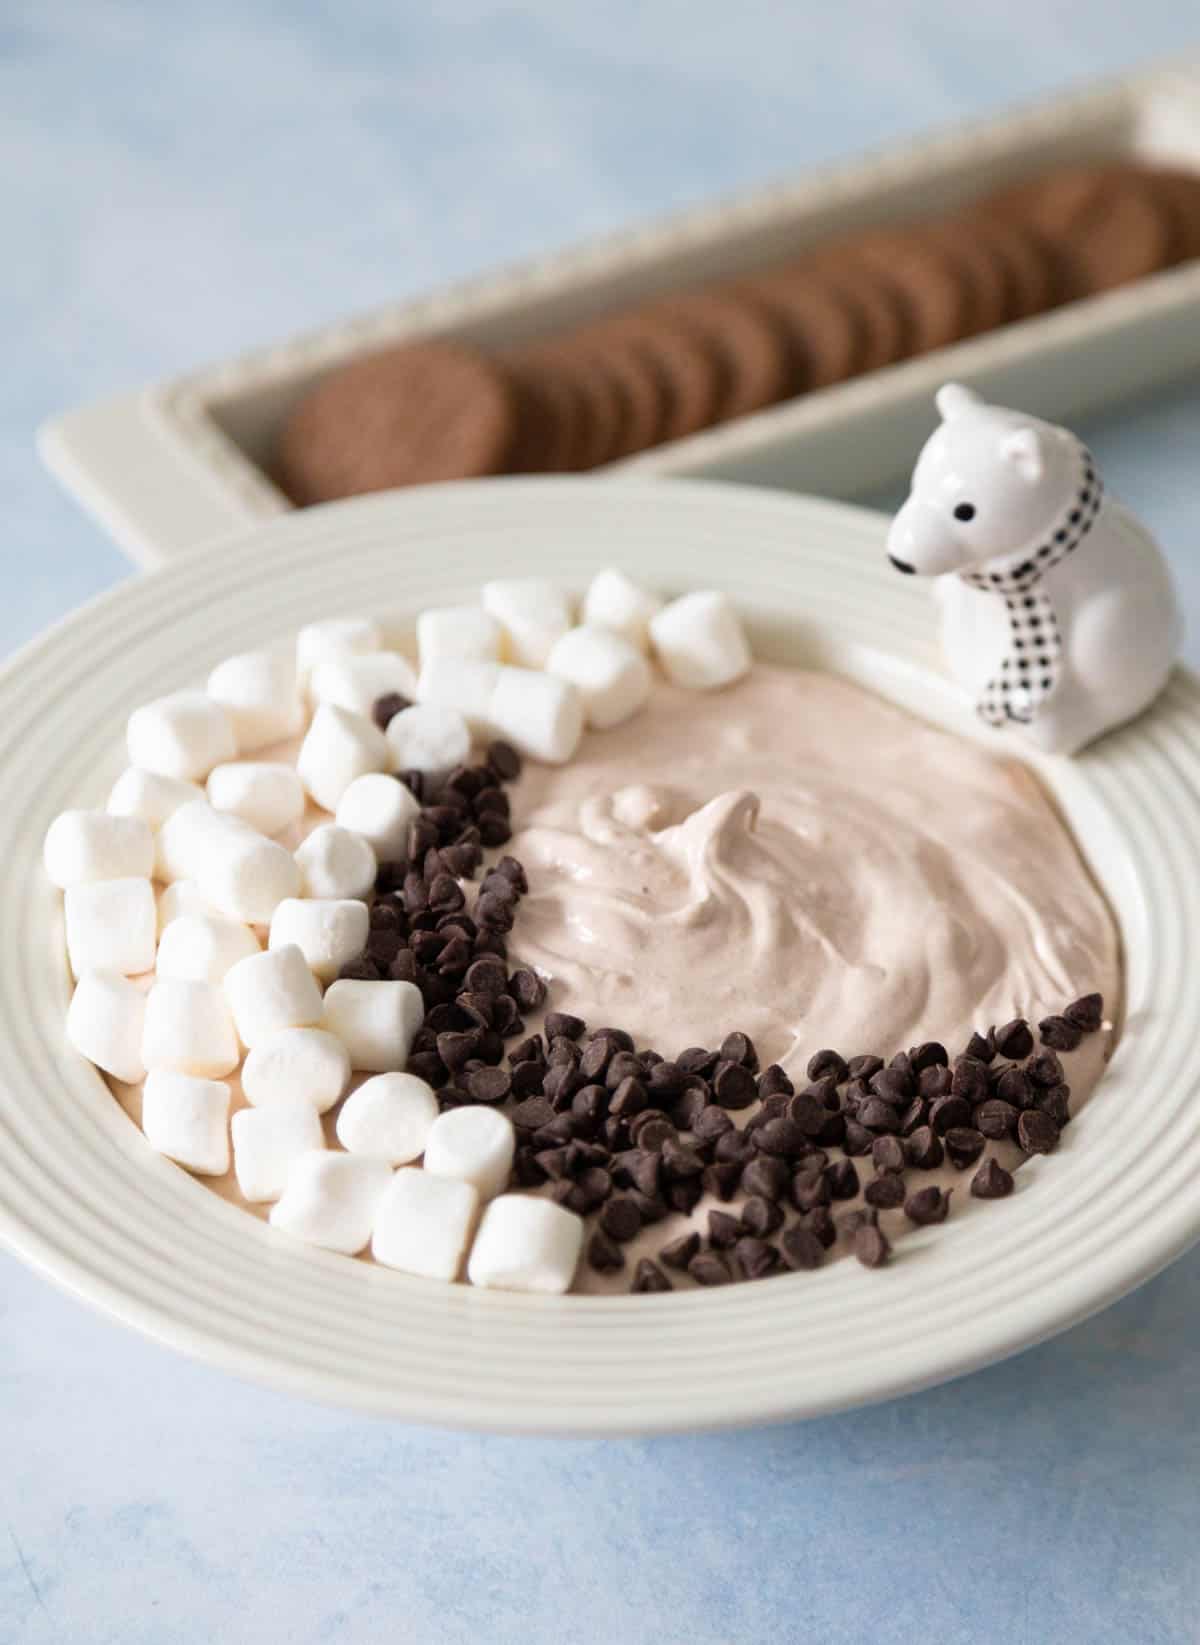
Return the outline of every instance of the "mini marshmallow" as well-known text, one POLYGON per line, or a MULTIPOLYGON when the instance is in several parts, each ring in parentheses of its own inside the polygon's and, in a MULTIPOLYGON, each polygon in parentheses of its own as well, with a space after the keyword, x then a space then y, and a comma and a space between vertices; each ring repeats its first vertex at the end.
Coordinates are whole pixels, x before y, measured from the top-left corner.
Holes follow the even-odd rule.
POLYGON ((179 879, 163 887, 156 897, 157 920, 159 939, 167 927, 175 920, 189 914, 214 915, 216 911, 195 880, 179 879))
POLYGON ((190 879, 200 885, 202 876, 209 870, 215 857, 225 852, 236 850, 245 839, 260 837, 243 820, 230 814, 217 813, 202 796, 179 807, 162 825, 156 839, 155 877, 167 883, 181 879, 190 879))
POLYGON ((240 1193, 250 1203, 261 1203, 278 1199, 283 1192, 290 1167, 299 1155, 324 1148, 323 1130, 317 1110, 300 1104, 242 1109, 233 1115, 231 1126, 234 1166, 240 1193))
POLYGON ((496 1109, 481 1105, 467 1105, 441 1113, 430 1128, 424 1151, 424 1170, 436 1176, 459 1179, 473 1185, 482 1201, 490 1200, 505 1190, 509 1182, 515 1150, 515 1131, 508 1117, 496 1109))
POLYGON ((308 966, 321 982, 332 982, 345 964, 360 957, 366 947, 369 925, 367 904, 359 900, 287 899, 278 905, 271 921, 268 947, 275 950, 292 943, 300 949, 308 966))
POLYGON ((161 775, 186 780, 203 779, 214 766, 233 759, 238 751, 231 717, 225 707, 198 690, 182 690, 136 709, 127 724, 127 744, 130 764, 161 775))
POLYGON ((373 889, 377 871, 377 863, 373 849, 361 835, 331 823, 314 828, 295 852, 295 860, 301 872, 301 894, 306 897, 330 899, 365 899, 373 889))
POLYGON ((575 754, 583 730, 584 708, 582 695, 573 684, 549 674, 520 668, 502 668, 488 707, 488 721, 493 734, 508 741, 522 754, 552 764, 565 763, 575 754))
POLYGON ((153 1148, 198 1175, 221 1176, 229 1169, 228 1119, 231 1095, 229 1086, 221 1081, 175 1072, 154 1071, 147 1076, 142 1095, 142 1131, 153 1148))
POLYGON ((167 881, 183 878, 194 879, 212 906, 229 918, 252 924, 267 924, 279 902, 300 892, 300 871, 291 853, 277 842, 266 838, 238 816, 213 810, 204 800, 183 805, 163 826, 157 838, 156 876, 167 881))
POLYGON ((98 970, 133 975, 153 969, 157 924, 154 894, 149 878, 124 878, 69 886, 64 894, 66 937, 70 965, 77 978, 87 971, 98 970))
POLYGON ((321 663, 379 651, 384 643, 381 629, 373 620, 364 618, 347 618, 317 622, 299 629, 296 645, 296 674, 301 690, 307 692, 311 671, 321 663))
POLYGON ((457 1279, 478 1211, 478 1194, 469 1183, 446 1177, 435 1177, 417 1168, 397 1170, 376 1208, 371 1250, 376 1262, 425 1278, 451 1282, 457 1279))
POLYGON ((503 631, 494 617, 480 606, 463 605, 423 611, 418 617, 416 627, 419 659, 422 669, 430 661, 440 658, 481 661, 500 661, 503 631))
POLYGON ((577 1214, 549 1200, 518 1194, 505 1194, 493 1200, 485 1209, 468 1261, 468 1277, 472 1284, 500 1290, 560 1294, 569 1290, 580 1257, 585 1224, 577 1214))
POLYGON ((186 913, 171 921, 164 930, 160 939, 155 969, 159 978, 204 981, 219 986, 232 965, 261 950, 258 939, 248 926, 211 913, 186 913))
POLYGON ((675 685, 693 689, 714 689, 734 681, 748 671, 752 661, 741 623, 728 596, 716 591, 699 591, 681 597, 663 608, 649 623, 653 646, 663 670, 675 685))
POLYGON ((203 791, 197 784, 130 767, 118 779, 110 793, 107 809, 112 815, 139 818, 155 831, 181 806, 194 799, 203 798, 203 791))
POLYGON ((149 878, 153 872, 155 851, 153 834, 148 824, 140 819, 91 810, 68 810, 57 816, 45 835, 43 858, 45 870, 51 882, 62 890, 74 885, 130 878, 149 878))
POLYGON ((419 990, 411 982, 340 979, 329 986, 324 999, 324 1027, 343 1041, 354 1069, 372 1074, 404 1070, 413 1038, 423 1022, 424 1004, 419 990))
POLYGON ((608 568, 596 574, 589 586, 583 602, 582 623, 590 627, 599 627, 616 632, 644 653, 649 651, 649 623, 665 603, 657 596, 638 585, 618 568, 608 568))
POLYGON ((606 729, 622 723, 641 709, 649 698, 652 682, 650 666, 641 651, 622 635, 601 627, 582 626, 571 630, 556 643, 547 662, 547 672, 575 684, 582 697, 587 724, 596 729, 606 729))
POLYGON ((320 1022, 322 1014, 321 993, 300 949, 292 944, 256 954, 242 960, 232 967, 224 979, 224 990, 240 1040, 249 1049, 254 1049, 282 1029, 311 1026, 320 1022))
POLYGON ((240 654, 226 659, 213 670, 207 682, 207 695, 228 709, 239 753, 245 754, 297 735, 303 727, 305 715, 297 684, 295 665, 291 660, 264 651, 240 654))
POLYGON ((469 762, 472 740, 470 730, 463 716, 454 709, 434 703, 423 703, 404 709, 391 718, 385 733, 391 754, 392 769, 398 772, 416 770, 434 777, 443 777, 456 766, 469 762))
POLYGON ((481 593, 483 607, 501 626, 505 632, 507 659, 516 664, 531 669, 542 669, 554 644, 571 626, 571 610, 566 594, 550 580, 534 577, 490 581, 483 586, 481 593))
POLYGON ((389 749, 383 733, 368 718, 326 702, 318 707, 297 758, 296 770, 305 789, 318 805, 334 813, 342 796, 353 781, 364 774, 385 772, 389 763, 389 749))
POLYGON ((313 670, 310 680, 310 691, 314 704, 327 703, 370 718, 374 704, 380 697, 395 693, 412 700, 416 694, 417 679, 412 664, 398 652, 382 651, 321 663, 313 670))
POLYGON ((433 1090, 424 1080, 403 1072, 376 1074, 350 1095, 341 1108, 336 1125, 337 1138, 347 1151, 379 1158, 394 1166, 409 1164, 423 1153, 430 1130, 438 1116, 438 1100, 433 1090))
POLYGON ((284 1192, 269 1214, 273 1226, 312 1244, 349 1255, 356 1255, 370 1240, 376 1210, 391 1179, 391 1170, 384 1162, 365 1156, 326 1151, 311 1151, 296 1158, 289 1169, 284 1192))
POLYGON ((143 990, 123 976, 110 973, 90 972, 81 977, 74 991, 67 1014, 66 1032, 69 1043, 84 1057, 104 1072, 125 1083, 135 1084, 144 1078, 145 1068, 141 1054, 146 998, 143 990))
POLYGON ((420 805, 409 788, 393 776, 371 773, 356 778, 345 790, 336 807, 336 825, 359 834, 367 840, 379 862, 394 862, 406 859, 409 825, 420 815, 420 805))
POLYGON ((248 1052, 242 1070, 242 1089, 248 1101, 256 1107, 303 1105, 322 1115, 343 1097, 351 1078, 350 1058, 343 1043, 333 1034, 319 1028, 287 1028, 270 1035, 248 1052))
POLYGON ((303 786, 293 767, 285 763, 262 762, 243 762, 217 766, 209 775, 206 786, 208 802, 217 812, 236 815, 264 835, 276 835, 302 818, 306 802, 303 786))
POLYGON ((473 731, 483 734, 490 733, 488 714, 490 703, 502 670, 500 665, 491 662, 464 660, 448 657, 438 657, 423 665, 418 683, 418 699, 423 704, 435 704, 459 713, 473 731))
POLYGON ((210 983, 190 980, 166 979, 155 982, 147 996, 141 1051, 143 1063, 148 1070, 182 1073, 209 1079, 222 1079, 236 1069, 240 1056, 233 1020, 221 989, 210 983))

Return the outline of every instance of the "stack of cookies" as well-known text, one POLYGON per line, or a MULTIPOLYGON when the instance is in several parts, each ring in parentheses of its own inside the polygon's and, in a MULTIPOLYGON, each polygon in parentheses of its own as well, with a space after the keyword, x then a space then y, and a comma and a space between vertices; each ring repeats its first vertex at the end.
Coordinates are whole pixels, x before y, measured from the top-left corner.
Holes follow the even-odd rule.
POLYGON ((784 263, 721 284, 657 296, 518 348, 487 350, 445 339, 419 339, 362 357, 326 375, 297 405, 282 431, 275 477, 298 506, 399 486, 497 474, 590 470, 818 389, 1104 291, 1200 255, 1200 175, 1124 162, 1059 168, 969 203, 947 217, 844 234, 784 263))

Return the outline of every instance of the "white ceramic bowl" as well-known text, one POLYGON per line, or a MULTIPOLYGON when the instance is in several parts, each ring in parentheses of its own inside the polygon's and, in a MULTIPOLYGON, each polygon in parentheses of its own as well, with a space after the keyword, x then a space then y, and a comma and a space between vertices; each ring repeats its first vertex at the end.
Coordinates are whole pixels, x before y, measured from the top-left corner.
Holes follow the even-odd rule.
POLYGON ((468 596, 485 574, 544 571, 580 586, 597 566, 617 560, 665 589, 720 585, 738 597, 761 655, 835 668, 942 722, 973 728, 935 667, 928 591, 892 574, 882 560, 883 519, 841 506, 706 484, 569 481, 495 482, 362 499, 277 520, 92 603, 19 655, 0 676, 0 918, 7 945, 0 981, 0 1234, 31 1263, 87 1301, 181 1350, 287 1390, 414 1420, 509 1431, 601 1433, 693 1428, 815 1414, 916 1389, 1000 1358, 1076 1321, 1156 1271, 1200 1234, 1200 1100, 1193 1042, 1198 990, 1189 956, 1200 921, 1200 690, 1181 675, 1149 716, 1080 759, 1044 768, 1122 926, 1127 968, 1124 1032, 1110 1071, 1055 1155, 1024 1166, 1010 1201, 966 1205, 943 1227, 914 1232, 881 1273, 849 1261, 756 1284, 659 1296, 531 1298, 426 1283, 299 1245, 226 1203, 150 1150, 99 1079, 63 1042, 68 985, 57 896, 40 873, 40 843, 50 819, 67 804, 101 803, 120 764, 124 720, 134 704, 203 676, 218 659, 335 612, 394 612, 401 623, 426 605, 468 596))

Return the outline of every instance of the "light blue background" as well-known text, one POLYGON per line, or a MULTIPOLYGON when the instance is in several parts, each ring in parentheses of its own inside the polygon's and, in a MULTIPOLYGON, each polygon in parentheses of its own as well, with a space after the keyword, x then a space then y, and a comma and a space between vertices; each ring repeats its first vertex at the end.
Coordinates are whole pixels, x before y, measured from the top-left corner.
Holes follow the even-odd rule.
MULTIPOLYGON (((1020 1359, 933 1393, 839 1419, 749 1434, 598 1444, 466 1438, 365 1421, 266 1393, 182 1361, 94 1317, 9 1260, 0 1258, 0 1640, 5 1645, 401 1641, 408 1645, 781 1641, 1175 1645, 1200 1640, 1200 1252, 1112 1310, 1020 1359)), ((1186 46, 1189 8, 1177 0, 1082 0, 1069 7, 1023 0, 569 4, 569 0, 208 4, 195 6, 11 0, 0 12, 0 308, 7 320, 0 384, 0 654, 123 574, 127 564, 36 467, 32 429, 54 410, 433 283, 1186 46)), ((1168 542, 1193 617, 1189 656, 1200 661, 1200 382, 1087 429, 1111 482, 1168 542)))

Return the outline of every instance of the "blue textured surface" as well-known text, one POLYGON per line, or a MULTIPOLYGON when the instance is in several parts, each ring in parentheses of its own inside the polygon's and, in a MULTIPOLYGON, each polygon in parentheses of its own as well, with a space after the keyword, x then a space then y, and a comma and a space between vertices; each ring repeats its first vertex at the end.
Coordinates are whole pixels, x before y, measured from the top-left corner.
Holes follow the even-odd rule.
MULTIPOLYGON (((750 1434, 599 1444, 463 1438, 364 1421, 256 1390, 177 1359, 79 1308, 13 1262, 0 1258, 0 1639, 5 1645, 407 1641, 407 1645, 783 1640, 1183 1645, 1200 1639, 1199 1253, 1117 1307, 1019 1360, 926 1395, 838 1419, 750 1434)), ((1175 0, 1100 0, 1066 9, 1024 0, 782 5, 775 0, 574 6, 536 0, 311 6, 214 0, 204 8, 11 1, 0 18, 0 179, 8 227, 0 299, 9 321, 0 404, 0 487, 7 523, 0 558, 0 654, 129 568, 36 468, 31 430, 50 411, 446 278, 1105 71, 1187 44, 1188 11, 1175 0)), ((1193 619, 1189 656, 1200 660, 1199 383, 1087 430, 1113 484, 1170 545, 1193 619)))

